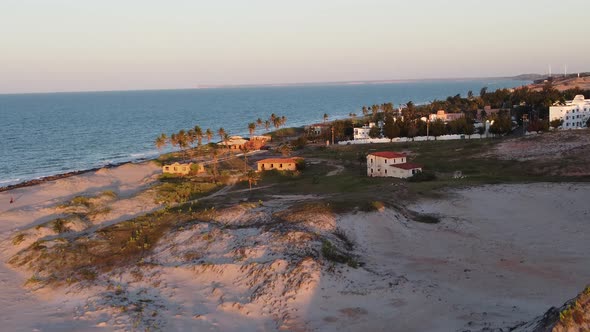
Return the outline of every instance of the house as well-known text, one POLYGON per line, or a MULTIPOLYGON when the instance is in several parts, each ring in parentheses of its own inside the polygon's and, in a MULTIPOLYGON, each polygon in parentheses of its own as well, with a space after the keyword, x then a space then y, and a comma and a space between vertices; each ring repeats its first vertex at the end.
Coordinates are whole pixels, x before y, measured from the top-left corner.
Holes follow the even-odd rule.
POLYGON ((285 171, 293 171, 297 170, 297 164, 303 161, 303 158, 299 158, 295 157, 296 158, 270 158, 261 160, 257 162, 257 170, 260 171, 274 170, 285 171))
POLYGON ((314 136, 318 136, 330 130, 331 125, 327 123, 317 123, 305 127, 306 132, 310 135, 314 136))
POLYGON ((369 139, 370 139, 370 135, 369 134, 371 129, 377 125, 373 122, 372 122, 367 125, 365 125, 359 128, 354 128, 354 137, 353 135, 354 140, 369 139))
POLYGON ((253 151, 260 150, 262 146, 263 146, 272 139, 271 136, 266 136, 262 135, 264 136, 251 136, 249 141, 248 141, 244 144, 248 149, 253 151))
POLYGON ((502 109, 492 109, 491 106, 487 105, 482 109, 478 109, 477 112, 477 119, 478 121, 482 121, 484 117, 490 117, 498 114, 501 110, 502 109))
POLYGON ((565 105, 560 105, 550 106, 549 113, 549 121, 558 120, 562 120, 563 122, 561 129, 570 129, 586 127, 587 122, 590 117, 590 99, 585 99, 584 95, 576 95, 573 100, 565 102, 565 105))
POLYGON ((249 141, 239 136, 231 136, 227 141, 223 141, 218 143, 218 145, 229 148, 231 150, 241 150, 245 147, 243 146, 249 141))
POLYGON ((464 113, 447 113, 443 110, 438 110, 436 114, 430 114, 429 119, 431 121, 433 121, 440 120, 444 122, 453 121, 464 117, 464 113))
POLYGON ((412 176, 417 173, 422 171, 422 166, 417 164, 407 162, 407 157, 404 153, 390 152, 374 152, 367 155, 367 175, 370 177, 388 177, 407 178, 412 176))
MULTIPOLYGON (((190 173, 193 163, 183 164, 181 164, 177 162, 174 163, 170 165, 164 165, 162 168, 163 173, 172 174, 183 175, 187 175, 190 173)), ((202 168, 204 172, 204 166, 199 164, 199 170, 202 168)))

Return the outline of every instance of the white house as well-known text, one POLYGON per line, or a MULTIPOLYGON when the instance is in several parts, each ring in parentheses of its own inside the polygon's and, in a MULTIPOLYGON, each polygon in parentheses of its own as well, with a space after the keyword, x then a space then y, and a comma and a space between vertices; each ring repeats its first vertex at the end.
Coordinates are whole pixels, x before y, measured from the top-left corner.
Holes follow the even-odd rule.
POLYGON ((557 120, 555 119, 563 120, 562 129, 570 129, 586 127, 586 123, 590 115, 590 99, 585 99, 584 95, 576 95, 572 101, 566 101, 565 105, 550 106, 549 113, 550 121, 557 120))
POLYGON ((407 162, 407 157, 404 153, 388 152, 374 152, 367 155, 367 175, 371 177, 388 177, 407 178, 417 173, 422 171, 422 166, 417 164, 407 162))
POLYGON ((369 133, 372 128, 376 126, 375 122, 371 122, 367 125, 365 125, 359 128, 354 128, 354 134, 353 139, 355 140, 370 139, 369 133))

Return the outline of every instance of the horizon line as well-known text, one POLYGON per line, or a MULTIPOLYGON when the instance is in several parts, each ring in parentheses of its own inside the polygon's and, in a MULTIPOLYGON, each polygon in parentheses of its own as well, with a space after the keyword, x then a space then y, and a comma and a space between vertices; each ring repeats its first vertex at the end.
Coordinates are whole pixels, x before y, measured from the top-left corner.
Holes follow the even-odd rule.
POLYGON ((513 79, 517 80, 519 76, 528 75, 533 75, 544 76, 544 74, 529 73, 531 74, 520 74, 512 76, 488 76, 466 77, 426 78, 394 79, 368 80, 332 81, 308 82, 280 83, 263 83, 225 84, 198 84, 193 87, 163 88, 149 88, 143 89, 139 88, 108 90, 87 90, 65 91, 50 91, 16 92, 6 93, 0 92, 0 95, 16 95, 39 94, 55 94, 78 93, 97 93, 120 92, 166 91, 189 90, 214 89, 233 88, 279 87, 302 86, 324 86, 359 85, 382 84, 391 84, 408 82, 431 81, 464 80, 489 79, 513 79))

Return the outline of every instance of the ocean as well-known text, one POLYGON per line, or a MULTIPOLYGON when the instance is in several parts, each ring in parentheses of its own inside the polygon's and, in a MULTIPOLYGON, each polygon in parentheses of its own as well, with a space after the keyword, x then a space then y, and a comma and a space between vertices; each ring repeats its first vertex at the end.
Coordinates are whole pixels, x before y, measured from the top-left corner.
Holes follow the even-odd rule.
POLYGON ((266 119, 273 113, 287 117, 287 127, 298 126, 321 121, 325 112, 333 119, 348 117, 351 112, 361 115, 361 106, 391 102, 397 105, 412 100, 416 105, 460 93, 464 97, 470 89, 477 95, 484 85, 490 90, 520 86, 531 82, 506 79, 467 79, 461 80, 416 81, 381 84, 346 84, 290 86, 277 86, 176 90, 106 92, 92 92, 0 95, 0 187, 46 176, 155 157, 160 153, 154 146, 154 140, 161 133, 169 134, 198 125, 204 130, 209 127, 215 134, 221 126, 231 135, 248 135, 247 124, 259 118, 266 119))

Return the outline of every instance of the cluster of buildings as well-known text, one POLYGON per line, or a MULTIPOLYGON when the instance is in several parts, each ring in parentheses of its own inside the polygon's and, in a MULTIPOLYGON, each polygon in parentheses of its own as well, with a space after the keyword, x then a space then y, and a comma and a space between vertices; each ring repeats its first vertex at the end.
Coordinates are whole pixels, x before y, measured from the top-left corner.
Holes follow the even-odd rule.
POLYGON ((566 100, 565 105, 559 105, 551 106, 549 110, 549 121, 558 120, 562 120, 563 122, 561 126, 562 129, 568 129, 583 128, 587 126, 587 122, 590 117, 590 99, 585 99, 584 95, 576 95, 573 100, 567 101, 566 100))

